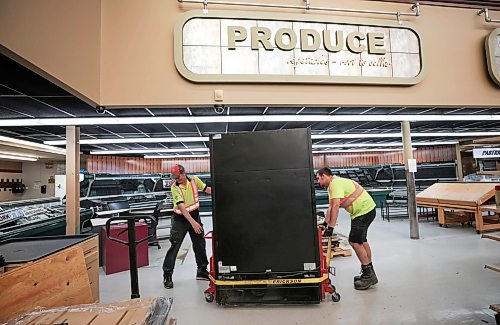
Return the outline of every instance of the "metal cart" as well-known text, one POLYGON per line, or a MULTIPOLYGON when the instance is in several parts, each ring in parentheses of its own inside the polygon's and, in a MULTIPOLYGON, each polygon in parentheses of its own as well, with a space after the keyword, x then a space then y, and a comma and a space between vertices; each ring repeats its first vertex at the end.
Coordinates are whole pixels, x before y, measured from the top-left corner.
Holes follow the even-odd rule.
MULTIPOLYGON (((213 253, 210 259, 210 272, 209 276, 210 280, 208 289, 204 291, 205 300, 210 303, 214 301, 223 304, 217 296, 217 287, 256 287, 255 291, 265 288, 272 288, 273 286, 294 285, 320 284, 322 299, 325 299, 327 293, 331 294, 331 298, 333 302, 338 302, 341 298, 330 278, 330 275, 335 276, 335 267, 330 267, 331 253, 331 237, 328 237, 328 244, 326 254, 323 253, 321 228, 318 228, 318 235, 320 254, 320 277, 314 278, 280 278, 249 280, 216 280, 216 263, 213 253)), ((213 231, 209 231, 204 238, 212 240, 212 253, 214 250, 213 231)))

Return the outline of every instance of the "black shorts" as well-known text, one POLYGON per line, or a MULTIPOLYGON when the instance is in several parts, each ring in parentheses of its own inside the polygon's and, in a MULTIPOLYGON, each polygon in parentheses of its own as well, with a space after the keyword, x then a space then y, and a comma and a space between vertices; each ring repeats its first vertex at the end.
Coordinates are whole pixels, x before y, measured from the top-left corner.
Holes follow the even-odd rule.
POLYGON ((351 221, 351 230, 349 236, 349 242, 357 243, 362 244, 367 241, 367 232, 370 225, 374 219, 376 215, 376 209, 371 210, 371 211, 352 220, 351 221))

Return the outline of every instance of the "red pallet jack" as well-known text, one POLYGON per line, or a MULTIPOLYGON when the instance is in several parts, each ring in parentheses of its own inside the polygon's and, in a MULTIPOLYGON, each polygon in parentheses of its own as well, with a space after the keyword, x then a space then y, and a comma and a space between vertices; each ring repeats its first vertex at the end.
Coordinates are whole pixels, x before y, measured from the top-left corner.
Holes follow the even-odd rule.
MULTIPOLYGON (((328 237, 328 245, 326 253, 323 253, 322 244, 322 232, 320 228, 318 228, 318 235, 320 254, 320 278, 276 279, 252 280, 215 280, 215 269, 216 265, 214 255, 213 253, 210 259, 209 286, 204 292, 205 300, 210 303, 217 299, 217 286, 250 286, 254 285, 259 286, 266 285, 270 286, 288 284, 312 284, 321 283, 322 300, 325 300, 327 293, 331 294, 331 298, 333 302, 338 302, 341 298, 335 287, 332 283, 330 278, 330 274, 335 276, 335 269, 330 267, 331 253, 331 237, 328 237)), ((213 231, 209 231, 205 236, 206 239, 212 240, 212 253, 214 250, 213 231)))

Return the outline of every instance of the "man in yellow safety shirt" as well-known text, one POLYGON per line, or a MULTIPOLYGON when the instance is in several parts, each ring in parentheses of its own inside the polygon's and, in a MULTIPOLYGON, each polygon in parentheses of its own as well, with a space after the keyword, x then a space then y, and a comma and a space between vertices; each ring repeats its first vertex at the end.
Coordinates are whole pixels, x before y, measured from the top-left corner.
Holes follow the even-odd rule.
POLYGON ((329 204, 329 208, 325 218, 325 223, 323 224, 326 228, 323 235, 326 236, 331 236, 337 221, 340 207, 344 208, 350 215, 351 219, 351 228, 349 236, 349 241, 361 263, 362 275, 354 277, 354 287, 358 290, 365 290, 378 282, 372 263, 372 258, 371 249, 367 239, 367 232, 370 225, 376 216, 375 203, 371 197, 359 184, 352 180, 340 177, 334 176, 329 168, 322 168, 316 173, 316 177, 320 185, 328 188, 329 204))
POLYGON ((183 166, 178 165, 174 165, 171 169, 172 178, 176 181, 171 187, 171 191, 173 199, 174 212, 170 234, 170 239, 171 245, 165 257, 163 265, 163 284, 166 289, 173 288, 172 274, 174 270, 175 262, 178 252, 185 237, 188 232, 191 238, 197 266, 197 272, 196 279, 201 280, 209 280, 207 268, 208 262, 205 248, 206 244, 204 236, 203 226, 199 214, 199 201, 198 192, 201 191, 211 194, 211 188, 206 185, 196 176, 188 177, 183 166))

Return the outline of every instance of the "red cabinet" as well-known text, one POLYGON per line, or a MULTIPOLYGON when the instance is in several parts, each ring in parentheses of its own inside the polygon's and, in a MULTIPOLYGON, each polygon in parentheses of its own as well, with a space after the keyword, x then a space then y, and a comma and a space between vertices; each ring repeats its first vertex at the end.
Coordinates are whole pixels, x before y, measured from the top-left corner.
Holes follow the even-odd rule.
MULTIPOLYGON (((123 244, 112 241, 108 238, 106 229, 103 227, 104 242, 103 253, 103 266, 106 275, 127 270, 130 268, 128 246, 123 244)), ((148 241, 146 240, 138 245, 137 246, 137 265, 140 267, 149 265, 148 250, 148 241)), ((126 224, 119 224, 115 225, 112 225, 110 231, 112 237, 123 240, 128 242, 128 233, 126 224)), ((142 222, 136 222, 136 239, 137 241, 148 236, 148 228, 146 224, 142 222)))

